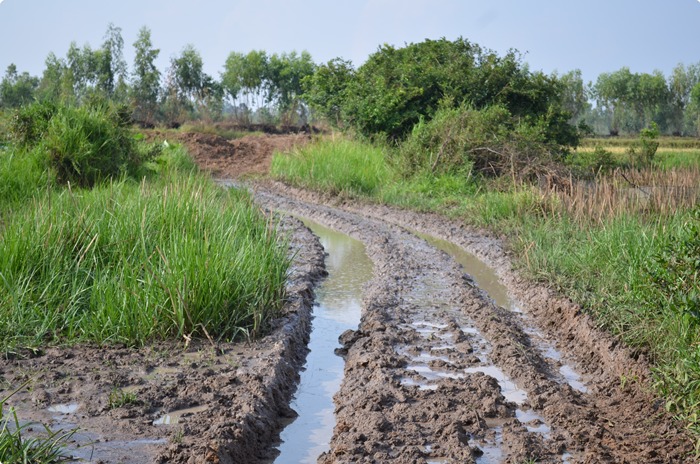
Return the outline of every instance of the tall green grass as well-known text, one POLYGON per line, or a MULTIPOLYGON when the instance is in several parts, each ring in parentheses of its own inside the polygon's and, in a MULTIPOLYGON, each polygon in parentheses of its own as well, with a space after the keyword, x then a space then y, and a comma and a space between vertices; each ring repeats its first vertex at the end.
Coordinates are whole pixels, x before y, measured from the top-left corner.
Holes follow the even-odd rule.
POLYGON ((289 263, 286 248, 272 223, 256 208, 248 194, 236 190, 224 191, 199 172, 181 147, 147 145, 125 125, 118 108, 107 105, 75 108, 58 105, 32 105, 17 112, 12 130, 14 142, 0 152, 0 351, 49 343, 74 343, 82 341, 137 345, 164 338, 197 336, 225 339, 259 334, 281 305, 289 263))
POLYGON ((230 339, 238 335, 259 333, 267 319, 279 308, 289 263, 284 245, 278 242, 274 225, 264 218, 246 194, 235 190, 223 191, 203 176, 178 174, 150 182, 116 182, 89 190, 65 190, 36 200, 24 211, 15 215, 3 232, 3 248, 0 254, 0 338, 6 346, 54 343, 65 340, 139 344, 155 339, 196 335, 230 339))
POLYGON ((386 154, 384 149, 365 143, 361 143, 342 138, 337 140, 321 140, 308 146, 297 149, 289 155, 272 157, 271 174, 298 186, 317 189, 328 193, 365 196, 375 194, 392 181, 392 173, 385 159, 386 154))

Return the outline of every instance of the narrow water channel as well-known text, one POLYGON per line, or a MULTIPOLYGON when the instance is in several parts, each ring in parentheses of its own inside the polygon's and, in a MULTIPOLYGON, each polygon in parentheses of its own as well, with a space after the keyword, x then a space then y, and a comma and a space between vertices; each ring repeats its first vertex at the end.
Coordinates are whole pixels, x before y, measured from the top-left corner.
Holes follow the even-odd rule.
POLYGON ((343 377, 344 363, 342 358, 333 353, 338 346, 338 336, 347 329, 356 329, 360 321, 362 286, 372 277, 373 268, 362 243, 343 234, 304 219, 307 226, 318 236, 326 252, 326 266, 329 274, 316 291, 316 302, 307 358, 297 391, 290 406, 300 415, 281 432, 280 454, 273 463, 278 464, 316 463, 320 454, 329 450, 329 445, 335 423, 333 396, 339 389, 343 377))

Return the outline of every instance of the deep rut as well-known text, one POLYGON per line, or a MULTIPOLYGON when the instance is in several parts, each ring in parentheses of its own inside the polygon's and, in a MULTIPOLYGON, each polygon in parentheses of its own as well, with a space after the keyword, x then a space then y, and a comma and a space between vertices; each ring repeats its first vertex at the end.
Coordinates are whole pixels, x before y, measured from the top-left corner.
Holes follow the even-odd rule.
MULTIPOLYGON (((374 275, 364 294, 362 321, 357 331, 346 332, 341 338, 346 359, 345 377, 336 398, 336 424, 330 450, 319 458, 320 463, 377 463, 616 462, 692 462, 690 441, 674 427, 665 413, 645 390, 645 382, 620 384, 620 369, 640 377, 644 369, 606 337, 594 340, 595 332, 576 308, 542 291, 517 282, 509 268, 500 269, 501 276, 521 302, 524 314, 496 305, 473 281, 452 257, 418 237, 412 229, 450 240, 466 249, 475 248, 473 235, 444 220, 378 207, 355 205, 324 206, 318 197, 282 187, 259 188, 255 197, 266 207, 304 216, 363 241, 375 265, 374 275), (576 329, 570 319, 585 327, 576 329)), ((498 267, 508 267, 495 244, 478 249, 498 267)))

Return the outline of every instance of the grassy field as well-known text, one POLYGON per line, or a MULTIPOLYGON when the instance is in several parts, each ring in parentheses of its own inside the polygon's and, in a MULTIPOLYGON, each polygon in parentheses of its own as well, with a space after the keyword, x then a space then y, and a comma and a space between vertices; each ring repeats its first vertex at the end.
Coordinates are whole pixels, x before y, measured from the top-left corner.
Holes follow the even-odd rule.
MULTIPOLYGON (((59 175, 65 159, 57 155, 63 142, 52 145, 50 136, 9 145, 0 152, 0 277, 0 353, 53 344, 88 342, 139 345, 161 339, 197 336, 226 340, 262 333, 266 322, 281 306, 289 263, 284 241, 277 235, 275 224, 262 216, 247 193, 232 189, 225 192, 197 170, 181 147, 140 146, 139 137, 124 127, 114 140, 130 139, 138 164, 135 169, 116 169, 116 175, 79 168, 70 174, 78 177, 90 171, 90 186, 80 188, 81 178, 72 183, 59 175)), ((113 127, 108 131, 70 132, 71 147, 87 147, 85 156, 76 148, 70 150, 71 156, 90 167, 89 157, 114 144, 99 137, 117 131, 113 127)), ((97 118, 78 127, 111 125, 109 110, 81 111, 78 117, 97 118)), ((65 122, 51 117, 48 131, 56 124, 57 135, 65 122)), ((64 111, 74 117, 73 109, 59 109, 59 116, 64 111)), ((107 158, 111 153, 98 153, 107 158)))
MULTIPOLYGON (((656 167, 663 169, 692 167, 693 166, 700 166, 700 139, 684 137, 660 137, 658 140, 659 146, 655 156, 654 163, 656 167)), ((590 138, 582 140, 581 145, 576 152, 587 153, 594 151, 596 147, 600 147, 612 153, 618 162, 624 162, 629 161, 629 155, 630 147, 634 147, 638 143, 638 139, 628 138, 590 138)))
POLYGON ((290 154, 276 154, 272 164, 272 175, 291 183, 331 193, 347 195, 424 211, 434 211, 506 235, 520 260, 518 264, 533 278, 550 284, 580 304, 604 326, 634 348, 646 353, 653 363, 657 389, 665 398, 669 409, 700 434, 700 417, 696 414, 700 396, 700 311, 698 292, 700 280, 697 258, 700 254, 700 214, 696 211, 700 173, 694 148, 675 149, 674 161, 661 167, 657 164, 640 170, 625 168, 591 179, 573 180, 570 188, 550 191, 525 183, 513 183, 503 179, 483 179, 467 173, 437 174, 421 172, 408 177, 400 175, 392 166, 395 154, 388 149, 348 140, 322 141, 290 154))

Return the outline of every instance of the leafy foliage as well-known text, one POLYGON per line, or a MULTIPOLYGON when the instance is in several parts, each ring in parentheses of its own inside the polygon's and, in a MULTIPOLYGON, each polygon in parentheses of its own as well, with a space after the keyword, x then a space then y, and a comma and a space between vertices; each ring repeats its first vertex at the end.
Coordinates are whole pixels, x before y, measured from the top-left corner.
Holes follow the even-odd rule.
POLYGON ((700 325, 700 209, 696 209, 692 218, 686 223, 681 235, 670 238, 667 245, 654 257, 647 269, 652 282, 661 293, 659 303, 674 313, 690 318, 694 327, 700 325))
POLYGON ((559 103, 559 82, 541 73, 531 73, 522 65, 516 52, 512 51, 502 57, 462 38, 452 41, 444 39, 430 40, 400 48, 384 45, 355 71, 351 71, 347 63, 337 60, 319 69, 317 76, 307 81, 309 100, 329 117, 340 116, 361 133, 368 136, 383 134, 394 140, 403 139, 421 119, 429 121, 446 101, 455 107, 465 104, 477 109, 499 104, 514 116, 523 118, 546 129, 546 137, 561 143, 577 143, 576 130, 567 126, 568 114, 563 111, 559 103))

